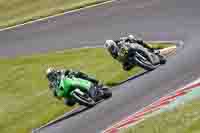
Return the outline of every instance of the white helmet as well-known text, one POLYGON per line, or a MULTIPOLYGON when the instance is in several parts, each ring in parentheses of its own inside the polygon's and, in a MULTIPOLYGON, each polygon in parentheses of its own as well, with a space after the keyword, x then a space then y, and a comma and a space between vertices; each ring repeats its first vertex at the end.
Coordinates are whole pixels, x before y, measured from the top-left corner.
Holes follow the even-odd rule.
POLYGON ((128 39, 131 40, 135 40, 136 39, 135 36, 134 36, 130 34, 129 36, 128 34, 128 39))
POLYGON ((47 79, 51 82, 55 81, 57 78, 57 74, 55 69, 51 67, 46 70, 46 75, 47 79))
POLYGON ((114 46, 115 48, 116 44, 113 40, 106 40, 105 44, 104 45, 105 48, 109 49, 114 46))
POLYGON ((105 44, 104 45, 105 48, 109 51, 112 56, 117 56, 119 48, 118 47, 116 43, 112 40, 106 40, 105 44))

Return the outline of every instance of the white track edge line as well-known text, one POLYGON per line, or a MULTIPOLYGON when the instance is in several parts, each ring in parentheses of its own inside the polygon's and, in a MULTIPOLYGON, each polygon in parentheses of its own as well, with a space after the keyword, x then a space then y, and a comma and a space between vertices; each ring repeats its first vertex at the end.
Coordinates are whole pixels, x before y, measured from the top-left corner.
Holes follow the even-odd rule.
POLYGON ((82 8, 76 9, 69 11, 61 13, 60 13, 50 16, 38 19, 31 21, 30 21, 23 23, 12 26, 5 28, 0 29, 0 32, 3 31, 12 29, 20 27, 25 25, 34 23, 43 21, 53 18, 65 15, 67 14, 76 12, 91 8, 103 5, 114 2, 115 1, 117 0, 110 0, 108 1, 107 1, 100 3, 88 6, 82 8))

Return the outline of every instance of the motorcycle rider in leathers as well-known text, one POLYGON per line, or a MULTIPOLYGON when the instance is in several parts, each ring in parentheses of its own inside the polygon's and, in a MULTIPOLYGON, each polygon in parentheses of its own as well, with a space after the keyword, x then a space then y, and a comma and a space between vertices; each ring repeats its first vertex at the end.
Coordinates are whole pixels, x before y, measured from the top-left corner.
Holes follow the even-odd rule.
MULTIPOLYGON (((160 59, 160 63, 163 64, 165 64, 166 60, 164 57, 157 53, 156 52, 151 46, 143 41, 143 40, 132 35, 128 35, 128 37, 123 37, 118 40, 106 40, 104 46, 108 51, 113 58, 117 60, 123 64, 123 67, 126 67, 126 59, 124 55, 125 54, 122 54, 124 49, 126 49, 127 52, 129 48, 138 49, 139 49, 143 50, 148 56, 150 51, 151 52, 157 54, 160 59)), ((153 62, 152 60, 151 62, 153 62)))
MULTIPOLYGON (((52 91, 54 96, 59 99, 63 98, 59 96, 59 83, 62 77, 65 76, 63 77, 67 76, 69 78, 73 77, 78 78, 84 79, 90 81, 94 84, 98 85, 99 84, 100 86, 100 82, 94 78, 84 73, 79 71, 75 71, 71 69, 66 69, 58 70, 54 68, 51 67, 46 70, 46 78, 48 79, 49 83, 49 87, 52 91)), ((70 99, 64 98, 64 103, 69 106, 73 106, 76 103, 74 99, 70 99)), ((92 87, 89 91, 89 92, 91 96, 91 97, 95 97, 95 93, 96 93, 94 89, 92 87)))

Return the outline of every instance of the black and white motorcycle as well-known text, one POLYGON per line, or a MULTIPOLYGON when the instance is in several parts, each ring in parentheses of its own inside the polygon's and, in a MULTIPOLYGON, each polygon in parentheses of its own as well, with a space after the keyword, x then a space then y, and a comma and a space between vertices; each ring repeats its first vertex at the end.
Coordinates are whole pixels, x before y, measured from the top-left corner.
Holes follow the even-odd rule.
POLYGON ((151 51, 146 49, 146 48, 131 48, 124 50, 124 52, 122 53, 126 54, 125 57, 126 58, 124 62, 122 64, 124 70, 127 71, 131 70, 135 65, 137 65, 141 67, 146 70, 150 71, 155 69, 159 66, 166 63, 166 60, 164 56, 160 55, 160 51, 158 50, 151 51))

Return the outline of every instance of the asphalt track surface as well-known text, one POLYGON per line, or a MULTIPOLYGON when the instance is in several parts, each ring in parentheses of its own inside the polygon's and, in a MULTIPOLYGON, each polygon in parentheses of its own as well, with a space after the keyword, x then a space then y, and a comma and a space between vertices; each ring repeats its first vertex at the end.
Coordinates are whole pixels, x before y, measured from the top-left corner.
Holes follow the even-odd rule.
POLYGON ((99 104, 94 108, 87 110, 68 119, 65 119, 47 128, 40 130, 41 133, 91 133, 100 132, 108 126, 135 112, 141 108, 149 104, 158 99, 167 93, 175 90, 200 76, 200 43, 200 18, 199 14, 200 10, 200 1, 196 0, 124 0, 112 2, 113 3, 75 13, 71 13, 63 16, 54 18, 47 21, 38 22, 33 24, 1 32, 0 33, 0 56, 13 56, 23 54, 29 54, 38 52, 51 51, 59 49, 75 47, 89 46, 102 44, 104 39, 116 38, 125 33, 139 33, 147 40, 185 40, 185 48, 176 55, 170 58, 167 64, 151 72, 119 86, 114 89, 112 98, 99 104))

